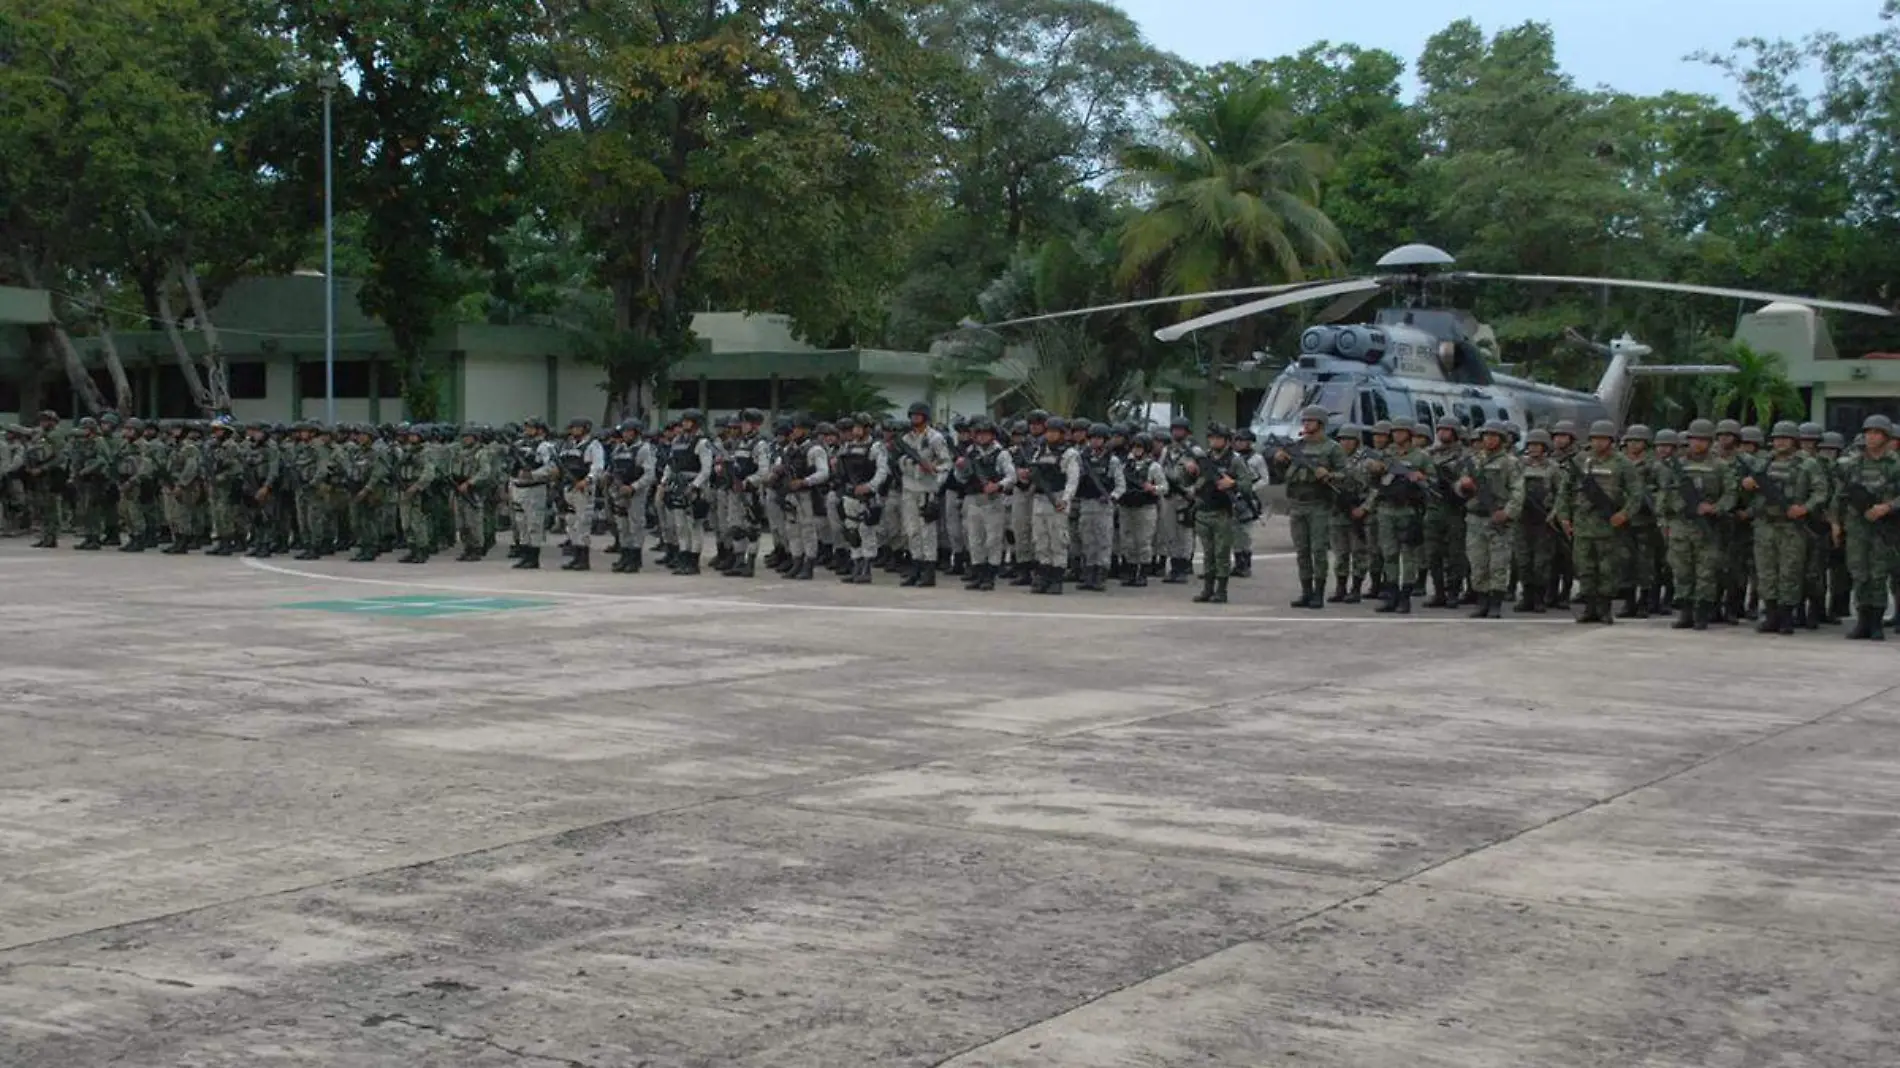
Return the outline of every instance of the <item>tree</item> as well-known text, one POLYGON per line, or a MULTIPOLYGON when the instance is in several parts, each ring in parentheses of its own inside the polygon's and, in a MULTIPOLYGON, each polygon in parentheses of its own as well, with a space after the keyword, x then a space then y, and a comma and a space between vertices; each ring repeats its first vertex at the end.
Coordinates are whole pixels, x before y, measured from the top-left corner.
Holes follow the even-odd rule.
POLYGON ((943 60, 920 48, 907 23, 908 2, 870 6, 836 0, 788 6, 759 0, 661 0, 635 8, 546 1, 534 72, 555 89, 552 98, 533 102, 550 142, 536 161, 561 210, 577 221, 613 300, 615 341, 607 366, 610 392, 628 409, 642 409, 642 390, 692 349, 690 315, 701 297, 790 314, 802 335, 828 341, 858 333, 873 317, 891 262, 881 241, 908 231, 916 182, 933 157, 919 146, 936 129, 933 72, 943 60))
POLYGON ((1705 412, 1714 418, 1732 417, 1749 424, 1766 426, 1774 421, 1777 415, 1806 416, 1806 407, 1798 391, 1787 377, 1780 356, 1753 349, 1744 342, 1710 338, 1702 345, 1702 354, 1712 362, 1731 364, 1737 370, 1732 374, 1706 379, 1701 382, 1703 396, 1706 400, 1705 412))
MULTIPOLYGON (((1263 81, 1252 81, 1211 95, 1185 100, 1169 121, 1173 141, 1132 145, 1121 156, 1132 181, 1152 195, 1152 202, 1126 225, 1121 238, 1121 274, 1125 282, 1147 281, 1163 293, 1177 294, 1303 279, 1314 271, 1329 272, 1342 267, 1343 237, 1318 204, 1321 178, 1330 162, 1324 148, 1292 136, 1293 117, 1280 93, 1263 81)), ((1234 359, 1245 359, 1252 350, 1258 326, 1243 319, 1231 336, 1234 359)))
MULTIPOLYGON (((412 419, 435 419, 440 395, 439 369, 428 362, 427 343, 462 295, 458 265, 498 266, 497 238, 517 217, 523 158, 532 148, 532 128, 516 92, 530 77, 523 44, 536 16, 524 0, 473 5, 447 0, 343 0, 324 5, 278 4, 278 32, 303 42, 324 42, 311 59, 339 71, 348 90, 337 94, 335 113, 337 202, 362 212, 364 248, 371 263, 358 298, 364 309, 389 329, 403 375, 404 403, 412 419)), ((294 94, 301 123, 287 124, 270 146, 273 165, 316 188, 323 161, 307 147, 319 143, 320 101, 314 71, 294 94)))
POLYGON ((828 374, 805 384, 797 393, 797 405, 819 419, 830 420, 865 412, 874 418, 884 418, 893 408, 893 403, 869 377, 858 371, 844 371, 828 374))
POLYGON ((919 17, 921 39, 936 53, 962 58, 941 145, 941 172, 932 184, 932 203, 889 304, 886 342, 897 347, 924 348, 969 313, 973 296, 1002 272, 1020 250, 1082 229, 1101 198, 1095 187, 1114 173, 1121 148, 1150 126, 1162 92, 1182 77, 1186 65, 1145 41, 1136 23, 1117 7, 1091 0, 942 0, 919 17))

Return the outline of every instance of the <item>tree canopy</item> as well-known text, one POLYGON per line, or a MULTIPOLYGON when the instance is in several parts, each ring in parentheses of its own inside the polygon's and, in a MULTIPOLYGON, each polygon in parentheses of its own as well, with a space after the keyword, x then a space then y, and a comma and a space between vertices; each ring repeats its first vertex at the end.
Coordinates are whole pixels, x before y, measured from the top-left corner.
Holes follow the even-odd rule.
MULTIPOLYGON (((1106 411, 1167 372, 1204 371, 1284 349, 1299 329, 1298 310, 1217 329, 1196 346, 1161 346, 1150 334, 1192 307, 1144 307, 993 338, 958 328, 961 321, 1345 273, 1410 240, 1435 243, 1475 270, 1665 278, 1894 304, 1900 247, 1900 0, 1886 0, 1886 25, 1865 38, 1740 39, 1731 51, 1697 57, 1732 77, 1733 100, 1673 91, 1648 98, 1582 85, 1561 67, 1549 25, 1450 23, 1412 57, 1331 41, 1292 54, 1199 68, 1152 46, 1129 16, 1105 0, 666 0, 608 6, 564 0, 340 0, 318 6, 258 0, 52 0, 0 12, 0 282, 52 289, 62 322, 36 334, 29 376, 64 373, 88 408, 132 407, 131 385, 109 357, 109 390, 82 367, 72 337, 164 328, 199 407, 228 405, 214 317, 217 294, 240 276, 320 266, 322 75, 333 72, 339 270, 361 277, 360 303, 391 329, 410 411, 427 418, 439 393, 428 338, 455 319, 550 324, 602 365, 614 409, 645 409, 672 364, 693 350, 692 312, 707 308, 783 313, 814 345, 935 350, 980 361, 1023 361, 1026 386, 1003 402, 1106 411)), ((1489 286, 1458 294, 1496 328, 1508 360, 1570 384, 1588 384, 1599 369, 1562 343, 1567 330, 1600 337, 1626 330, 1685 360, 1729 334, 1739 308, 1721 299, 1489 286)), ((1747 354, 1747 382, 1693 403, 1786 410, 1774 365, 1747 354)), ((1835 328, 1844 350, 1883 347, 1879 323, 1843 319, 1835 328)))

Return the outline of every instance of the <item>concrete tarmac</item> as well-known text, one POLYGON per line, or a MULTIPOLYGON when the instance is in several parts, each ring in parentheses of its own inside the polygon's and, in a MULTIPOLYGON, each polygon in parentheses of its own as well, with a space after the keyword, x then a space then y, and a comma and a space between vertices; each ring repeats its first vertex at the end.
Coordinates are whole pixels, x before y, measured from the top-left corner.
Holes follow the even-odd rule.
POLYGON ((256 560, 0 549, 0 1053, 5 1068, 648 1066, 1094 1068, 1133 1066, 1889 1068, 1900 1060, 1900 646, 1842 642, 1839 628, 1791 637, 1669 631, 1666 621, 1578 627, 1558 615, 1478 622, 1442 610, 1382 618, 1365 606, 1292 611, 1292 562, 1277 528, 1229 606, 1191 605, 1192 586, 1037 596, 815 581, 511 571, 499 550, 485 564, 256 560))

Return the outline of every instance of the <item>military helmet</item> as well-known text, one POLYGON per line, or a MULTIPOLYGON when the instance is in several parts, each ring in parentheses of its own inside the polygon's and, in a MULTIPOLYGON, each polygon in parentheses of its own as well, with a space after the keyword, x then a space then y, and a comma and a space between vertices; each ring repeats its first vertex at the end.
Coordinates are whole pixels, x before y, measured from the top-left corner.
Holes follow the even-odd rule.
POLYGON ((1462 429, 1462 424, 1456 419, 1450 416, 1442 416, 1436 420, 1434 426, 1435 430, 1448 430, 1458 431, 1462 429))
POLYGON ((1235 431, 1234 438, 1236 441, 1257 442, 1257 435, 1251 428, 1243 427, 1235 431))
POLYGON ((137 417, 131 417, 126 420, 123 425, 123 429, 134 431, 141 431, 145 428, 145 424, 143 420, 137 417))
POLYGON ((1715 432, 1717 436, 1726 434, 1739 436, 1743 429, 1737 420, 1724 418, 1718 421, 1715 426, 1715 432))
POLYGON ((1505 423, 1499 420, 1491 420, 1483 423, 1480 432, 1483 434, 1496 434, 1502 437, 1509 432, 1505 423))
POLYGON ((1045 410, 1038 408, 1030 411, 1025 418, 1028 424, 1046 423, 1050 417, 1049 413, 1045 410))
POLYGON ((1146 431, 1139 431, 1130 438, 1130 447, 1139 447, 1145 450, 1152 450, 1154 445, 1154 437, 1146 431))
POLYGON ((951 422, 951 427, 954 431, 961 432, 967 431, 970 426, 970 420, 967 416, 958 415, 953 418, 951 422))
POLYGON ((586 417, 576 416, 568 420, 566 425, 567 429, 571 430, 578 427, 585 431, 591 431, 593 427, 593 421, 586 417))
POLYGON ((61 418, 55 411, 48 409, 40 411, 37 416, 38 421, 49 421, 58 422, 61 418))
POLYGON ((800 413, 793 418, 791 426, 795 429, 813 430, 817 425, 817 421, 810 413, 800 413))
POLYGON ((1112 429, 1112 436, 1126 438, 1132 435, 1135 431, 1134 427, 1130 422, 1123 421, 1113 424, 1112 429))
POLYGON ((969 418, 968 423, 969 430, 973 433, 987 432, 993 434, 998 430, 995 422, 987 416, 979 415, 969 418))
POLYGON ((1391 420, 1391 432, 1395 433, 1401 431, 1411 433, 1416 430, 1416 422, 1409 417, 1401 416, 1391 420))
POLYGON ((1008 431, 1012 434, 1027 434, 1029 427, 1028 421, 1022 419, 1017 419, 1008 424, 1008 431))
POLYGON ((85 416, 80 419, 77 425, 82 429, 96 429, 99 425, 99 420, 91 416, 85 416))
POLYGON ((837 435, 839 431, 837 426, 830 422, 820 422, 815 428, 815 433, 820 436, 833 435, 837 435))
POLYGON ((931 413, 930 407, 926 402, 919 401, 911 403, 907 410, 907 414, 912 417, 920 416, 929 417, 931 413))
POLYGON ((532 429, 547 430, 547 423, 539 417, 531 416, 522 421, 522 425, 523 429, 532 429))
POLYGON ((1879 414, 1867 416, 1863 423, 1861 429, 1862 433, 1876 430, 1889 435, 1893 433, 1893 426, 1891 421, 1887 416, 1879 414))
POLYGON ((839 432, 849 431, 857 428, 859 422, 849 415, 839 417, 836 421, 834 425, 839 432))
POLYGON ((1712 439, 1717 435, 1716 425, 1706 418, 1698 418, 1691 421, 1684 435, 1688 439, 1712 439))
POLYGON ((774 435, 780 436, 789 435, 794 428, 795 422, 792 418, 785 416, 781 416, 774 421, 773 428, 774 435))
POLYGON ((1393 424, 1390 420, 1384 419, 1376 420, 1371 429, 1371 434, 1376 435, 1390 435, 1393 428, 1393 424))
POLYGON ((1098 422, 1090 424, 1087 428, 1087 436, 1092 439, 1097 437, 1105 439, 1109 437, 1111 433, 1111 429, 1107 424, 1098 422))
POLYGON ((1769 434, 1769 438, 1783 438, 1796 439, 1800 437, 1801 433, 1799 425, 1790 420, 1782 420, 1774 423, 1769 434))
POLYGON ((1218 437, 1223 438, 1231 438, 1231 431, 1226 425, 1218 422, 1210 422, 1206 431, 1206 436, 1210 438, 1218 437))
POLYGON ((1312 421, 1318 421, 1323 425, 1330 420, 1330 413, 1323 407, 1316 405, 1310 405, 1303 408, 1298 415, 1301 422, 1312 421))
POLYGON ((1554 424, 1551 429, 1551 436, 1566 435, 1574 438, 1577 434, 1576 424, 1571 419, 1561 419, 1554 424))
POLYGON ((747 407, 739 413, 739 418, 746 423, 761 424, 765 421, 765 416, 764 412, 756 408, 747 407))
POLYGON ((705 413, 701 409, 695 408, 690 408, 683 411, 679 414, 678 419, 681 423, 691 421, 697 424, 703 425, 705 421, 705 413))
POLYGON ((1607 438, 1614 440, 1618 435, 1615 424, 1605 419, 1593 421, 1589 426, 1588 437, 1592 439, 1607 438))
POLYGON ((720 421, 720 425, 727 429, 737 430, 743 427, 743 422, 737 414, 733 414, 720 421))
POLYGON ((1540 445, 1548 448, 1552 446, 1552 436, 1550 432, 1540 427, 1529 431, 1525 437, 1526 445, 1540 445))
POLYGON ((1340 439, 1362 440, 1363 434, 1362 428, 1357 425, 1348 423, 1339 428, 1336 436, 1340 439))
POLYGON ((1674 446, 1680 444, 1678 432, 1667 427, 1656 431, 1654 438, 1655 444, 1659 446, 1666 445, 1674 446))
POLYGON ((1191 421, 1184 416, 1174 416, 1170 422, 1170 429, 1191 430, 1192 426, 1191 421))
POLYGON ((1624 442, 1633 441, 1652 442, 1655 436, 1650 427, 1644 424, 1636 423, 1630 425, 1624 430, 1623 437, 1624 442))
POLYGON ((1751 425, 1742 428, 1740 434, 1740 441, 1760 445, 1766 440, 1760 427, 1751 425))
POLYGON ((1823 435, 1823 429, 1818 423, 1804 422, 1798 426, 1798 438, 1803 441, 1820 441, 1823 435))
POLYGON ((644 424, 640 419, 630 417, 622 421, 618 426, 619 433, 645 433, 645 428, 644 424))
POLYGON ((1837 450, 1844 448, 1845 442, 1842 434, 1834 431, 1827 431, 1822 434, 1819 447, 1825 449, 1831 448, 1837 450))
POLYGON ((1045 433, 1049 431, 1059 431, 1066 432, 1068 428, 1068 421, 1060 416, 1047 416, 1044 421, 1045 425, 1045 433))

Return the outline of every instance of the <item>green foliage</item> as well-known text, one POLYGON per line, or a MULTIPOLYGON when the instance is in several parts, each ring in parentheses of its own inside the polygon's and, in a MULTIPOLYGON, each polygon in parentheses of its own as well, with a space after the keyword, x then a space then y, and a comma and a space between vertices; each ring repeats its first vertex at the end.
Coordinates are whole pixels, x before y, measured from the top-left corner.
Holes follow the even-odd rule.
POLYGON ((879 419, 888 415, 894 407, 893 403, 869 377, 858 371, 844 371, 829 374, 805 384, 796 395, 796 405, 820 420, 831 420, 862 412, 879 419))
POLYGON ((1774 354, 1761 352, 1742 342, 1710 338, 1700 348, 1699 357, 1713 363, 1725 363, 1737 368, 1731 375, 1703 380, 1700 384, 1701 413, 1713 418, 1733 417, 1752 424, 1768 425, 1778 417, 1805 418, 1807 413, 1799 392, 1787 377, 1781 358, 1774 354))

